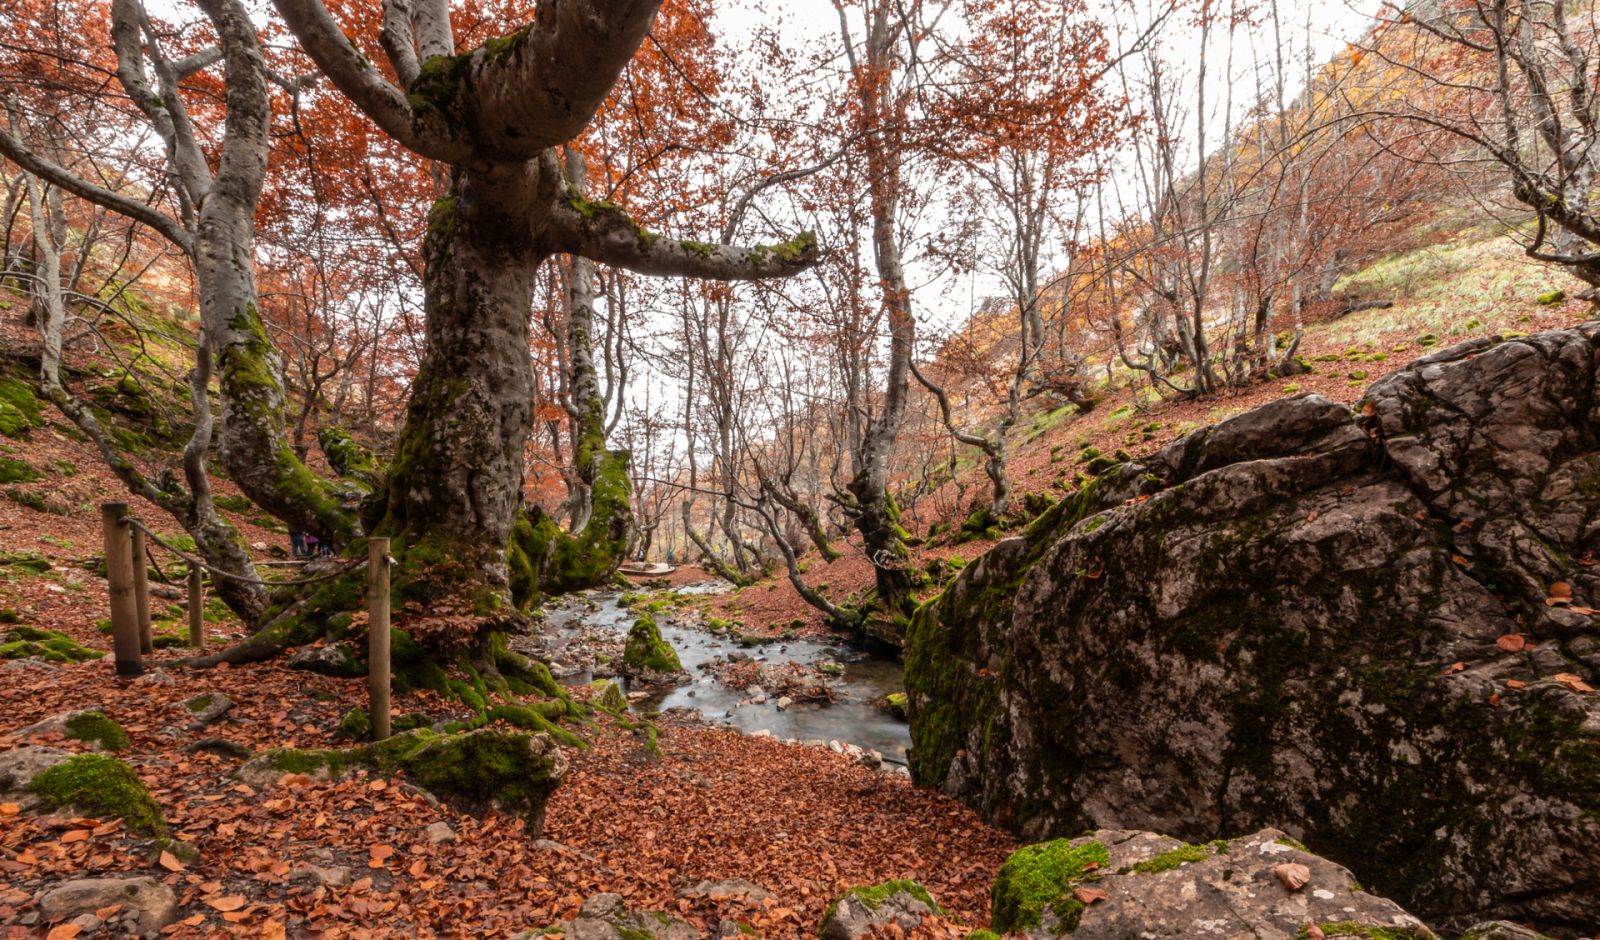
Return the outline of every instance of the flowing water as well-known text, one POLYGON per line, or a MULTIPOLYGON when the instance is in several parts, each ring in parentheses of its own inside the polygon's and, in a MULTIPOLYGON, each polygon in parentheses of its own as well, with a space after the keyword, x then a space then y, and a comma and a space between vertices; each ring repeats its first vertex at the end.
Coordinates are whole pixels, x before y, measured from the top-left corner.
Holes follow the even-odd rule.
MULTIPOLYGON (((664 639, 673 646, 692 682, 676 686, 637 686, 650 694, 634 703, 639 711, 661 711, 680 707, 698 709, 706 721, 728 725, 745 733, 769 732, 778 739, 837 741, 880 752, 887 762, 904 764, 909 743, 908 725, 877 707, 886 694, 903 691, 903 670, 899 662, 867 655, 843 643, 804 639, 778 641, 746 648, 735 635, 711 632, 697 623, 681 623, 669 614, 655 616, 664 639), (844 672, 828 681, 836 696, 833 704, 795 703, 781 711, 775 706, 776 694, 765 704, 742 703, 750 692, 730 688, 714 680, 704 667, 742 655, 759 662, 813 664, 835 661, 844 672)), ((549 608, 540 635, 540 656, 557 661, 587 637, 623 638, 638 615, 619 605, 620 593, 596 592, 571 598, 561 606, 549 608)), ((731 587, 725 582, 709 581, 676 588, 678 594, 716 594, 731 587)), ((589 669, 582 669, 560 679, 568 685, 586 684, 594 677, 589 669)), ((618 677, 625 690, 633 691, 626 678, 618 677)))

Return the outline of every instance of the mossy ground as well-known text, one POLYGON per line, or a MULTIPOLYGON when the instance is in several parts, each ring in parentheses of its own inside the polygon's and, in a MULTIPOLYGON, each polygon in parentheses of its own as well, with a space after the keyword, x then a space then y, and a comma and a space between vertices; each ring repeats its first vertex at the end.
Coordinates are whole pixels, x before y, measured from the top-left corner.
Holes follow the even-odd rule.
POLYGON ((38 774, 29 785, 29 790, 39 796, 48 810, 71 806, 91 813, 123 819, 130 828, 144 833, 157 834, 166 832, 166 824, 160 809, 138 778, 127 765, 113 757, 97 754, 81 754, 38 774))
POLYGON ((16 626, 3 633, 4 642, 0 642, 0 659, 16 659, 34 657, 53 663, 72 663, 101 658, 105 652, 85 648, 64 633, 27 626, 16 626))

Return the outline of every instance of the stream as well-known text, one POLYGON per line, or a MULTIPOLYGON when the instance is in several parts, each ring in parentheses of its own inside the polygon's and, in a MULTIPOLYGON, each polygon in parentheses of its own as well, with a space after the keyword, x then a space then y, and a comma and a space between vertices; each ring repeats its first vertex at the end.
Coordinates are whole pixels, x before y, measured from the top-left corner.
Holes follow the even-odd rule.
MULTIPOLYGON (((662 636, 676 651, 692 682, 674 686, 631 684, 627 677, 615 676, 626 692, 644 691, 649 694, 631 700, 636 711, 647 712, 681 708, 697 709, 705 721, 730 726, 746 734, 765 732, 780 740, 793 739, 801 742, 834 741, 881 753, 886 763, 904 765, 910 740, 908 724, 876 707, 886 694, 903 691, 903 668, 897 661, 871 656, 844 643, 810 639, 777 640, 748 648, 732 633, 713 633, 696 622, 686 624, 670 611, 655 615, 662 636), (833 704, 796 702, 783 711, 775 705, 776 693, 764 705, 745 702, 751 692, 728 687, 710 676, 710 665, 742 655, 758 662, 811 664, 833 662, 842 666, 842 674, 828 680, 836 696, 833 704)), ((578 648, 585 639, 599 637, 622 641, 638 615, 619 604, 621 593, 600 591, 572 596, 546 609, 545 621, 528 650, 556 666, 577 663, 576 671, 557 669, 558 680, 569 686, 586 685, 596 677, 578 648)), ((679 594, 717 594, 732 587, 723 581, 707 581, 676 588, 679 594)))

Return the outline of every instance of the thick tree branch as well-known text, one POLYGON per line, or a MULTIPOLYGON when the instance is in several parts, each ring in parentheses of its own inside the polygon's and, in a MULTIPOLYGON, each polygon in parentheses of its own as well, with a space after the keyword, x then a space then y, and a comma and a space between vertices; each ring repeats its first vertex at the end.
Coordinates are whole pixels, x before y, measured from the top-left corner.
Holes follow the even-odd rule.
POLYGON ((752 280, 785 277, 810 268, 821 259, 814 233, 803 232, 792 240, 774 245, 739 246, 670 239, 651 233, 635 223, 625 210, 608 203, 591 203, 576 195, 551 210, 544 233, 550 251, 578 255, 648 275, 694 277, 718 280, 752 280))
POLYGON ((500 159, 531 158, 543 150, 574 140, 586 127, 652 27, 660 0, 539 0, 533 23, 472 53, 469 68, 452 68, 455 96, 471 89, 459 105, 470 136, 500 159))
POLYGON ((449 163, 465 163, 474 151, 471 143, 451 126, 444 113, 433 107, 413 108, 406 94, 389 82, 367 58, 354 46, 319 0, 274 0, 274 4, 307 53, 338 88, 383 130, 403 145, 425 157, 449 163))

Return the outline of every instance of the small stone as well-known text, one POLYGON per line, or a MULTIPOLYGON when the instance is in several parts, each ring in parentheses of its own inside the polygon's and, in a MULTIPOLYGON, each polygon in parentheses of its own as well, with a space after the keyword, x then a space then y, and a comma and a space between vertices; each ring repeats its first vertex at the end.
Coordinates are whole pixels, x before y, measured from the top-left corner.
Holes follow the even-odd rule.
POLYGON ((100 928, 102 924, 102 920, 93 913, 85 913, 68 921, 85 932, 92 932, 100 928))
POLYGON ((296 865, 291 871, 290 876, 291 880, 313 881, 321 885, 332 887, 342 887, 350 882, 350 869, 345 866, 332 866, 326 867, 304 862, 296 865))
POLYGON ((858 764, 874 770, 879 769, 882 765, 882 757, 880 753, 875 751, 863 752, 855 761, 858 764))
POLYGON ((781 711, 787 710, 793 703, 793 699, 788 696, 783 696, 778 699, 776 703, 777 709, 781 711))
POLYGON ((178 680, 163 668, 156 668, 133 680, 133 684, 137 685, 160 686, 177 686, 178 680))
POLYGON ((436 845, 455 841, 455 834, 451 827, 444 821, 439 821, 429 825, 426 829, 426 834, 430 843, 436 845))
POLYGON ((769 891, 760 885, 741 879, 725 879, 713 881, 709 880, 699 882, 680 891, 679 898, 703 898, 713 900, 739 900, 756 903, 763 901, 771 896, 769 891))
POLYGON ((219 719, 233 707, 233 701, 223 693, 211 691, 197 695, 180 703, 185 713, 192 716, 186 727, 192 731, 199 731, 219 719))

